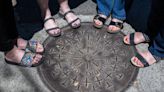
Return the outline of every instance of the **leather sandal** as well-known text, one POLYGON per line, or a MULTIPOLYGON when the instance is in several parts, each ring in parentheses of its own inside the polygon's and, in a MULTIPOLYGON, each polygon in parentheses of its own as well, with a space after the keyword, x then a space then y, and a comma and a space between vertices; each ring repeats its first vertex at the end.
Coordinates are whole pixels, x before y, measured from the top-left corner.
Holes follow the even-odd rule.
POLYGON ((123 22, 117 22, 111 21, 109 25, 107 26, 109 27, 111 25, 115 26, 119 28, 119 30, 108 30, 110 29, 106 30, 110 33, 117 33, 121 31, 122 28, 123 30, 123 22))
MULTIPOLYGON (((61 34, 61 29, 58 27, 51 27, 53 28, 45 29, 45 30, 49 35, 53 37, 60 36, 61 34), (51 31, 54 30, 58 32, 53 34, 49 32, 51 31), (60 31, 57 31, 58 30, 60 31)), ((55 22, 55 19, 53 17, 49 17, 51 18, 48 18, 44 20, 44 25, 47 21, 52 20, 55 22)))
MULTIPOLYGON (((139 61, 139 62, 143 64, 143 66, 137 63, 133 60, 131 58, 131 63, 135 66, 141 68, 147 67, 150 66, 150 65, 146 59, 138 53, 137 53, 135 57, 137 57, 139 61)), ((157 57, 159 56, 152 55, 155 60, 155 64, 156 63, 163 59, 164 58, 157 57)), ((152 65, 152 64, 151 63, 151 65, 152 65)))
POLYGON ((59 15, 63 17, 64 20, 66 20, 71 28, 75 29, 80 27, 81 25, 81 23, 74 25, 73 24, 77 21, 79 20, 81 22, 80 18, 78 18, 78 17, 70 22, 68 22, 68 19, 65 17, 70 13, 76 14, 73 12, 75 11, 69 10, 71 11, 67 11, 67 12, 63 14, 60 12, 59 11, 59 15))
MULTIPOLYGON (((136 39, 135 34, 136 33, 133 33, 129 34, 129 42, 130 40, 129 44, 127 42, 126 43, 124 39, 124 43, 128 45, 135 45, 136 45, 140 43, 146 43, 150 42, 150 40, 148 36, 149 35, 147 35, 144 33, 140 32, 143 36, 145 40, 137 43, 135 43, 135 37, 136 39)), ((124 38, 125 40, 126 35, 124 38)))
POLYGON ((106 18, 102 17, 98 14, 94 17, 93 22, 94 27, 98 28, 102 28, 106 21, 106 18), (95 21, 97 20, 100 21, 102 24, 101 25, 96 23, 95 21))

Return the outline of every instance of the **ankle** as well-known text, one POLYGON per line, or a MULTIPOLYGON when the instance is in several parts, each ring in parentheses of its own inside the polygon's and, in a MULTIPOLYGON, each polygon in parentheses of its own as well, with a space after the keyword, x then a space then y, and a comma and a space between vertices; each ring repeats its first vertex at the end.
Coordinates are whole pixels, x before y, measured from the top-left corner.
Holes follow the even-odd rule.
POLYGON ((10 59, 14 57, 15 57, 16 54, 18 49, 15 45, 13 48, 14 49, 9 50, 11 51, 5 52, 5 58, 10 59))
POLYGON ((117 22, 123 23, 123 21, 116 18, 113 18, 112 21, 117 22))
POLYGON ((27 43, 27 41, 21 38, 18 38, 17 40, 17 44, 18 48, 22 48, 22 49, 26 47, 27 43))
POLYGON ((21 59, 23 56, 24 51, 20 50, 15 46, 13 46, 15 47, 11 50, 5 53, 5 59, 9 60, 10 61, 17 62, 17 64, 20 60, 21 62, 21 59))
POLYGON ((99 14, 99 16, 101 16, 103 18, 107 19, 107 16, 103 14, 99 14))
POLYGON ((63 13, 67 12, 71 10, 69 7, 60 7, 60 12, 63 13))

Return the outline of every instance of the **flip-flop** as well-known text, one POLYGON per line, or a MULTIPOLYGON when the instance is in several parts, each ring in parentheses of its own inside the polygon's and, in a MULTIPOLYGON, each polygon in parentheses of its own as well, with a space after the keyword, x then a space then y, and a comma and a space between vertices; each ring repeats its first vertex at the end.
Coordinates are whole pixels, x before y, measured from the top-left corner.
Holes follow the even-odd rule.
POLYGON ((109 25, 107 26, 109 27, 111 25, 115 26, 119 28, 119 30, 113 30, 115 31, 112 30, 108 30, 110 29, 106 30, 110 33, 117 33, 121 31, 122 28, 123 30, 123 22, 117 22, 111 21, 109 25))
MULTIPOLYGON (((125 41, 124 43, 128 45, 135 45, 139 44, 139 43, 135 43, 134 39, 135 41, 135 33, 131 33, 129 36, 129 40, 130 42, 129 43, 131 44, 127 44, 125 41)), ((149 35, 145 35, 147 34, 141 32, 145 40, 146 41, 140 42, 141 43, 145 43, 150 42, 150 40, 148 36, 149 35)))
POLYGON ((34 67, 38 66, 43 63, 43 62, 42 58, 38 63, 32 64, 33 60, 34 59, 36 54, 29 52, 25 52, 24 55, 21 60, 20 63, 16 63, 8 60, 6 59, 5 58, 6 63, 10 64, 15 65, 26 67, 34 67))
POLYGON ((80 27, 81 25, 81 23, 77 24, 75 26, 71 25, 73 24, 77 21, 79 20, 81 22, 80 18, 78 18, 78 17, 70 22, 69 23, 67 18, 66 20, 66 16, 70 13, 76 14, 73 12, 75 11, 69 10, 71 11, 68 11, 63 14, 60 12, 59 11, 59 15, 63 17, 63 19, 67 21, 71 28, 75 29, 80 27))
POLYGON ((100 16, 100 14, 98 14, 94 17, 93 22, 93 26, 100 29, 101 28, 102 28, 106 21, 106 18, 100 16), (99 25, 94 21, 97 20, 103 23, 101 24, 103 25, 99 25))
MULTIPOLYGON (((51 36, 54 37, 56 37, 61 35, 61 30, 58 26, 56 27, 54 27, 47 29, 44 30, 51 36), (49 32, 53 30, 59 30, 60 30, 60 31, 58 31, 58 32, 54 34, 53 34, 49 32)), ((48 18, 44 20, 44 25, 47 21, 52 20, 55 22, 55 19, 53 17, 49 17, 51 18, 48 18)))

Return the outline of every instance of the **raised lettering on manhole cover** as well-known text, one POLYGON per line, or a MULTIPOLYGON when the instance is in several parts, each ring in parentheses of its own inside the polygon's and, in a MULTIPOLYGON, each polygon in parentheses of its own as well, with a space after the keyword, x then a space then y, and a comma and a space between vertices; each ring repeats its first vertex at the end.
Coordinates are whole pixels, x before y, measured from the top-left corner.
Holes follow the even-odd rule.
POLYGON ((44 44, 45 48, 45 53, 44 64, 37 68, 43 81, 53 92, 121 92, 127 88, 131 82, 136 76, 137 72, 137 68, 131 65, 130 59, 134 54, 135 51, 133 47, 128 46, 124 45, 123 40, 122 42, 123 34, 121 33, 115 34, 111 34, 107 33, 105 28, 101 29, 97 29, 93 27, 91 23, 83 23, 79 29, 70 29, 69 27, 63 28, 64 32, 62 36, 54 38, 52 37, 47 38, 44 44))

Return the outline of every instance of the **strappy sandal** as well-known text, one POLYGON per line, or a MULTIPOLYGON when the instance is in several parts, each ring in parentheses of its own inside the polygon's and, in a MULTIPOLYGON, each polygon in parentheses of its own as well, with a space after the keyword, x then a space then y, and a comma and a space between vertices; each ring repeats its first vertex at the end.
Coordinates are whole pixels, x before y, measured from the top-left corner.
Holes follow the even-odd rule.
POLYGON ((119 30, 108 30, 110 29, 106 30, 110 33, 116 33, 120 32, 121 29, 123 29, 123 22, 117 22, 111 21, 109 25, 107 26, 109 27, 111 25, 115 26, 119 28, 119 30))
MULTIPOLYGON (((135 34, 136 33, 133 33, 129 34, 129 42, 130 40, 129 44, 127 42, 126 43, 124 39, 124 43, 128 45, 130 45, 136 45, 140 43, 146 43, 150 42, 150 40, 148 36, 149 35, 147 35, 144 33, 140 32, 143 36, 145 40, 141 42, 137 43, 135 43, 135 37, 136 39, 135 34)), ((126 35, 124 38, 125 40, 126 35)))
POLYGON ((94 27, 99 28, 99 29, 102 28, 106 21, 106 18, 102 17, 98 14, 94 17, 93 22, 94 27), (101 22, 103 23, 100 25, 95 22, 97 20, 101 22))
MULTIPOLYGON (((147 67, 150 66, 150 64, 148 63, 148 61, 146 61, 146 59, 142 56, 138 52, 135 57, 137 57, 143 65, 143 66, 139 65, 136 62, 131 59, 131 62, 135 66, 141 68, 147 67)), ((152 55, 156 61, 155 63, 159 62, 160 60, 162 60, 163 58, 160 58, 161 57, 155 56, 155 55, 152 55)), ((151 65, 152 65, 152 64, 151 65)))
POLYGON ((77 24, 74 26, 73 24, 77 21, 79 20, 81 22, 80 18, 77 17, 77 18, 70 22, 69 23, 67 18, 66 20, 66 16, 70 13, 76 14, 74 12, 74 11, 71 10, 63 14, 60 12, 59 11, 59 15, 63 17, 63 19, 67 21, 70 27, 74 29, 79 28, 81 25, 81 23, 77 24))
POLYGON ((25 52, 25 53, 20 62, 21 63, 16 63, 8 60, 6 59, 5 58, 6 63, 14 65, 22 66, 27 67, 34 67, 38 66, 43 63, 43 60, 40 60, 38 63, 32 64, 33 63, 33 59, 34 59, 36 54, 28 52, 25 52))
POLYGON ((44 48, 43 45, 41 44, 37 41, 27 41, 27 43, 25 47, 26 48, 21 49, 23 48, 19 48, 17 41, 19 40, 15 39, 14 42, 15 46, 20 49, 27 51, 25 52, 30 52, 42 54, 44 51, 44 48), (41 45, 43 47, 41 47, 43 50, 41 51, 37 51, 38 45, 41 45))
MULTIPOLYGON (((61 34, 61 30, 59 27, 52 27, 54 28, 46 29, 45 30, 49 35, 53 37, 60 36, 61 34), (49 32, 53 30, 60 30, 60 31, 56 31, 58 32, 53 34, 49 32)), ((47 21, 52 20, 55 22, 55 19, 53 17, 49 17, 51 18, 48 18, 44 20, 44 25, 47 21)))
POLYGON ((38 47, 38 46, 40 43, 36 41, 28 41, 26 46, 25 51, 28 51, 26 52, 30 51, 34 53, 40 53, 40 54, 44 52, 44 49, 42 45, 43 51, 38 52, 36 51, 38 47))

